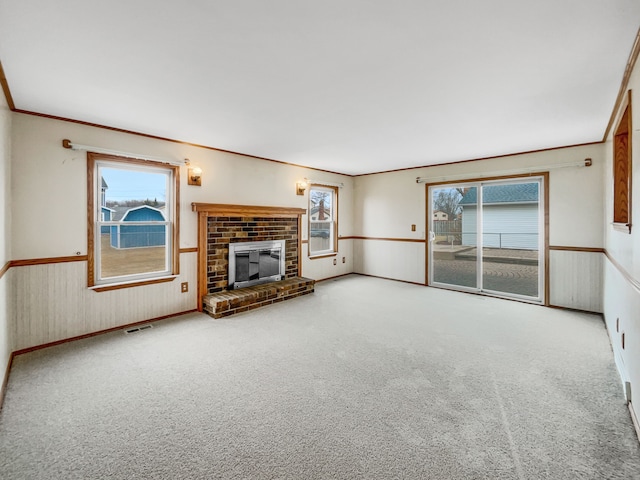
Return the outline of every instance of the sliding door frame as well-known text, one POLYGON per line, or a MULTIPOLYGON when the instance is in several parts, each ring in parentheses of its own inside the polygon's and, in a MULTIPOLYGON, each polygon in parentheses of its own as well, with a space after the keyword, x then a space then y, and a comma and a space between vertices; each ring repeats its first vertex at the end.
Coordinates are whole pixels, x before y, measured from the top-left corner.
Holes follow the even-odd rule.
MULTIPOLYGON (((531 177, 541 177, 543 188, 543 210, 542 210, 544 229, 543 237, 544 241, 543 246, 543 262, 544 268, 543 289, 541 302, 527 302, 518 298, 506 297, 499 297, 511 300, 544 305, 549 307, 549 196, 549 171, 514 175, 458 179, 454 180, 447 180, 425 184, 425 223, 427 235, 425 243, 425 285, 436 288, 450 289, 441 285, 432 285, 430 278, 429 265, 432 246, 429 236, 432 214, 431 199, 429 193, 430 187, 435 187, 468 183, 478 183, 513 179, 514 180, 525 180, 531 177)), ((467 292, 485 296, 496 296, 483 292, 467 292)), ((451 288, 450 290, 463 291, 451 288)))

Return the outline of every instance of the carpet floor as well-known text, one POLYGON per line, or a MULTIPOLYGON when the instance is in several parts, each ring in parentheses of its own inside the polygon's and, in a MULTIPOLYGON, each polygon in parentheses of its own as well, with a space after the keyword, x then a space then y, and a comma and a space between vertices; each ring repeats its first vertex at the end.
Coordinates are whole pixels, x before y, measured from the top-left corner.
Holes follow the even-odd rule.
POLYGON ((154 323, 154 327, 131 334, 114 332, 17 356, 14 361, 0 418, 0 477, 4 479, 608 479, 640 479, 640 446, 630 419, 602 317, 354 275, 317 284, 314 294, 217 321, 198 313, 154 323))

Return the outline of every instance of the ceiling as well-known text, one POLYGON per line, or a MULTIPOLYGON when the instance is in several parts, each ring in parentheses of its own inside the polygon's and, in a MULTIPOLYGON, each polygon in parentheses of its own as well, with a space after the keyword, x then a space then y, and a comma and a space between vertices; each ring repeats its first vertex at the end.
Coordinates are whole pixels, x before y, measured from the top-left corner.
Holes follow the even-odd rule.
POLYGON ((83 121, 346 174, 361 174, 600 141, 604 135, 640 23, 639 0, 399 0, 271 0, 162 0, 56 0, 0 0, 0 58, 16 109, 83 121))

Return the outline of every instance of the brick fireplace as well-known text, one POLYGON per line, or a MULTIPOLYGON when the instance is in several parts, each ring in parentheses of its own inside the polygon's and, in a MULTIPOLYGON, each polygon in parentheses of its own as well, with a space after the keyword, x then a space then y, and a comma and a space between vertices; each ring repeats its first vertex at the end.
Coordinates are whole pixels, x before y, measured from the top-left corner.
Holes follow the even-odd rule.
POLYGON ((285 278, 292 278, 298 275, 298 223, 296 217, 273 218, 267 217, 238 217, 212 216, 207 218, 207 293, 210 294, 226 290, 228 283, 228 247, 231 242, 251 242, 281 240, 286 240, 285 273, 285 278))
POLYGON ((193 203, 191 208, 198 213, 198 278, 199 310, 204 310, 215 318, 226 316, 313 292, 315 281, 300 277, 301 269, 301 216, 307 211, 296 208, 193 203), (282 281, 233 290, 228 287, 229 243, 241 242, 274 241, 272 240, 284 240, 286 245, 285 273, 282 281))

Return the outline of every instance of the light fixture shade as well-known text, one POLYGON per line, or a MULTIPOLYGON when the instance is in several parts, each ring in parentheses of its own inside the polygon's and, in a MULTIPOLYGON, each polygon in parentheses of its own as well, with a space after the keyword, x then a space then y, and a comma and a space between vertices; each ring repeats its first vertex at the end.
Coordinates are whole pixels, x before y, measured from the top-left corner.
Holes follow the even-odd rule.
POLYGON ((308 186, 306 181, 298 181, 296 184, 296 194, 300 196, 304 194, 307 187, 308 186))
POLYGON ((202 170, 200 167, 189 167, 188 170, 188 185, 190 185, 201 186, 201 182, 202 170))

